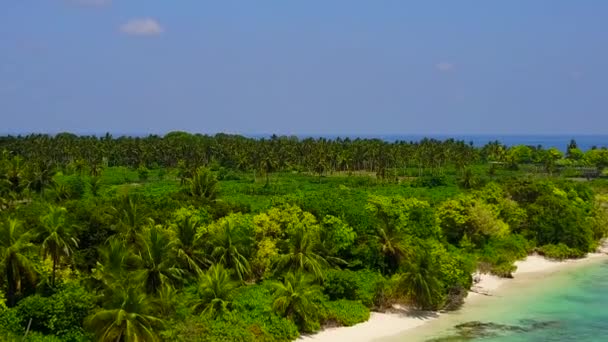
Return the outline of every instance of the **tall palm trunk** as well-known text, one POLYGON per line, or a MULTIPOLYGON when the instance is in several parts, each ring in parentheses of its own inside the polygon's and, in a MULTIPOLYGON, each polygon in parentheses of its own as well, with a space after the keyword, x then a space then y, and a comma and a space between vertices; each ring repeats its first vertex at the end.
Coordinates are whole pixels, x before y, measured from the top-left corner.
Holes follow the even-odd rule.
POLYGON ((12 267, 7 267, 7 301, 8 307, 14 307, 16 303, 15 304, 16 284, 17 279, 14 279, 14 275, 12 267))
POLYGON ((51 281, 51 285, 54 289, 55 286, 56 272, 58 257, 59 256, 55 253, 54 252, 52 259, 53 259, 52 274, 51 281))

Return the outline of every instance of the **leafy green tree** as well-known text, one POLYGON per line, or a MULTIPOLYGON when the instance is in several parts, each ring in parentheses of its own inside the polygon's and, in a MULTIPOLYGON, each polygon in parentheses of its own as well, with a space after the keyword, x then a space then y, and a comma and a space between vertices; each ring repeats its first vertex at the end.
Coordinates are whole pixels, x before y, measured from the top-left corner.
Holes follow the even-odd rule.
POLYGON ((6 284, 7 292, 7 301, 10 308, 16 304, 17 295, 23 291, 25 280, 34 285, 36 277, 34 262, 30 259, 31 255, 35 248, 32 242, 33 234, 23 228, 21 222, 16 219, 3 220, 0 226, 0 265, 2 273, 2 283, 6 284))
POLYGON ((582 252, 589 252, 593 244, 593 232, 588 217, 586 208, 581 205, 581 201, 569 199, 566 191, 555 189, 552 193, 547 193, 538 198, 528 209, 530 219, 528 233, 529 238, 536 240, 539 246, 547 244, 556 244, 563 243, 571 248, 577 249, 582 252))
POLYGON ((163 323, 161 319, 151 314, 150 310, 153 308, 152 302, 145 292, 136 287, 130 287, 126 288, 119 288, 112 291, 113 296, 102 309, 89 316, 85 321, 85 326, 96 334, 96 341, 109 342, 115 341, 128 342, 148 341, 153 342, 160 340, 155 330, 160 327, 163 323))
POLYGON ((318 330, 319 320, 320 308, 315 299, 321 295, 321 287, 314 284, 312 278, 302 273, 289 273, 285 275, 283 282, 273 282, 274 296, 273 307, 279 314, 292 320, 304 331, 311 331, 318 330))
POLYGON ((398 268, 411 254, 410 250, 413 239, 441 238, 441 230, 438 219, 428 202, 418 200, 413 198, 407 199, 396 197, 389 197, 373 196, 368 200, 367 209, 375 217, 373 237, 384 258, 386 271, 390 273, 395 272, 398 268))
POLYGON ((78 241, 73 227, 68 223, 66 217, 67 211, 65 207, 49 206, 48 213, 41 218, 41 222, 40 231, 38 236, 41 241, 41 251, 44 257, 49 256, 53 263, 51 282, 51 286, 55 286, 56 271, 58 266, 62 259, 69 258, 73 255, 74 248, 78 247, 78 241))
POLYGON ((211 266, 205 273, 200 275, 197 291, 197 297, 193 304, 193 308, 195 312, 200 312, 211 317, 215 317, 229 311, 233 298, 235 289, 238 287, 238 283, 232 280, 228 271, 220 264, 211 266))
POLYGON ((604 168, 608 167, 608 149, 603 148, 601 149, 592 149, 587 151, 584 156, 584 160, 589 164, 595 166, 601 172, 604 168))
POLYGON ((458 245, 465 236, 478 246, 483 245, 487 239, 493 236, 504 236, 509 233, 509 226, 499 218, 499 211, 497 206, 489 204, 479 199, 467 195, 463 195, 443 202, 438 211, 444 233, 450 243, 458 245))

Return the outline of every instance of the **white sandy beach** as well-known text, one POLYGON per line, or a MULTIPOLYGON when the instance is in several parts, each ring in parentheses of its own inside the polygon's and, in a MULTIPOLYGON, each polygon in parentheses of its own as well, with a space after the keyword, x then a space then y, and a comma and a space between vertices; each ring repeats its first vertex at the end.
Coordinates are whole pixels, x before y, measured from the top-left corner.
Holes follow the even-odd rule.
MULTIPOLYGON (((408 330, 419 327, 441 316, 441 313, 429 312, 423 313, 405 308, 395 308, 394 312, 383 313, 372 312, 368 321, 351 327, 341 327, 325 329, 316 334, 303 336, 297 341, 310 342, 332 342, 337 341, 360 342, 366 342, 400 334, 408 330)), ((532 255, 523 260, 516 262, 517 270, 513 273, 514 277, 529 275, 537 275, 555 272, 571 266, 587 263, 602 258, 608 258, 608 248, 604 247, 600 253, 591 253, 586 258, 573 260, 559 261, 553 261, 537 255, 532 255)), ((487 274, 475 274, 479 281, 474 284, 464 304, 485 295, 492 295, 502 286, 509 283, 510 279, 502 278, 487 274)))

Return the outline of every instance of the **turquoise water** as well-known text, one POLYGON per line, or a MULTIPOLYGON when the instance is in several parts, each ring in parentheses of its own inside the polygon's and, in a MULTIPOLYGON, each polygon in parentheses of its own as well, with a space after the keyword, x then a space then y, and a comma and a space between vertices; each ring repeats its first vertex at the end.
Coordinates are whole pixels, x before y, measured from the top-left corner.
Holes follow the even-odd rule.
POLYGON ((520 341, 570 341, 583 342, 608 341, 608 261, 598 261, 591 264, 578 266, 548 275, 530 276, 526 279, 515 280, 494 297, 479 298, 466 305, 461 311, 449 314, 427 324, 419 329, 409 331, 403 335, 381 340, 385 342, 410 341, 423 341, 444 342, 467 341, 509 342, 520 341))

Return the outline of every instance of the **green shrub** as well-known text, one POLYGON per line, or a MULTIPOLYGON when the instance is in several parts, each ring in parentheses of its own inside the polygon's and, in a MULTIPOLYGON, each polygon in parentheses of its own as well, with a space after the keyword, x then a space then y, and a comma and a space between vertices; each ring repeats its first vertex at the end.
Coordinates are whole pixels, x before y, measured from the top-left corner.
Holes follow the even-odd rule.
POLYGON ((586 252, 581 251, 577 249, 569 247, 563 243, 560 243, 556 245, 550 244, 539 247, 537 250, 538 253, 550 259, 561 260, 575 258, 581 258, 585 256, 586 252))
POLYGON ((326 275, 326 279, 324 283, 324 293, 333 301, 341 299, 358 300, 366 306, 370 308, 380 306, 386 279, 379 273, 369 270, 360 270, 356 271, 346 270, 329 270, 326 275))
POLYGON ((148 168, 145 166, 144 165, 140 165, 137 170, 138 176, 140 181, 144 182, 148 180, 150 172, 148 168))
POLYGON ((489 272, 499 277, 506 278, 512 278, 512 273, 516 271, 517 267, 510 261, 506 261, 495 265, 492 265, 489 272))
POLYGON ((327 311, 327 321, 336 323, 341 326, 351 326, 368 320, 370 316, 370 309, 359 301, 341 299, 336 301, 331 301, 324 303, 327 311))
POLYGON ((447 185, 447 180, 445 176, 441 175, 425 175, 416 178, 411 184, 413 187, 426 188, 431 188, 436 187, 443 186, 447 185))
MULTIPOLYGON (((22 334, 24 330, 21 324, 21 319, 18 315, 16 309, 0 309, 0 338, 5 334, 7 335, 18 334, 16 335, 22 334)), ((7 339, 0 339, 0 340, 9 340, 7 339)))
POLYGON ((278 316, 272 308, 273 298, 272 292, 266 284, 260 285, 252 285, 241 288, 233 300, 234 314, 235 318, 257 328, 274 341, 290 341, 296 339, 299 335, 297 327, 291 320, 278 316))
POLYGON ((18 303, 15 309, 20 320, 22 327, 26 327, 30 319, 32 319, 31 330, 47 334, 62 335, 71 335, 82 332, 82 323, 84 319, 94 307, 94 298, 92 294, 82 287, 75 285, 69 285, 49 297, 44 297, 40 295, 35 295, 27 297, 18 303))

